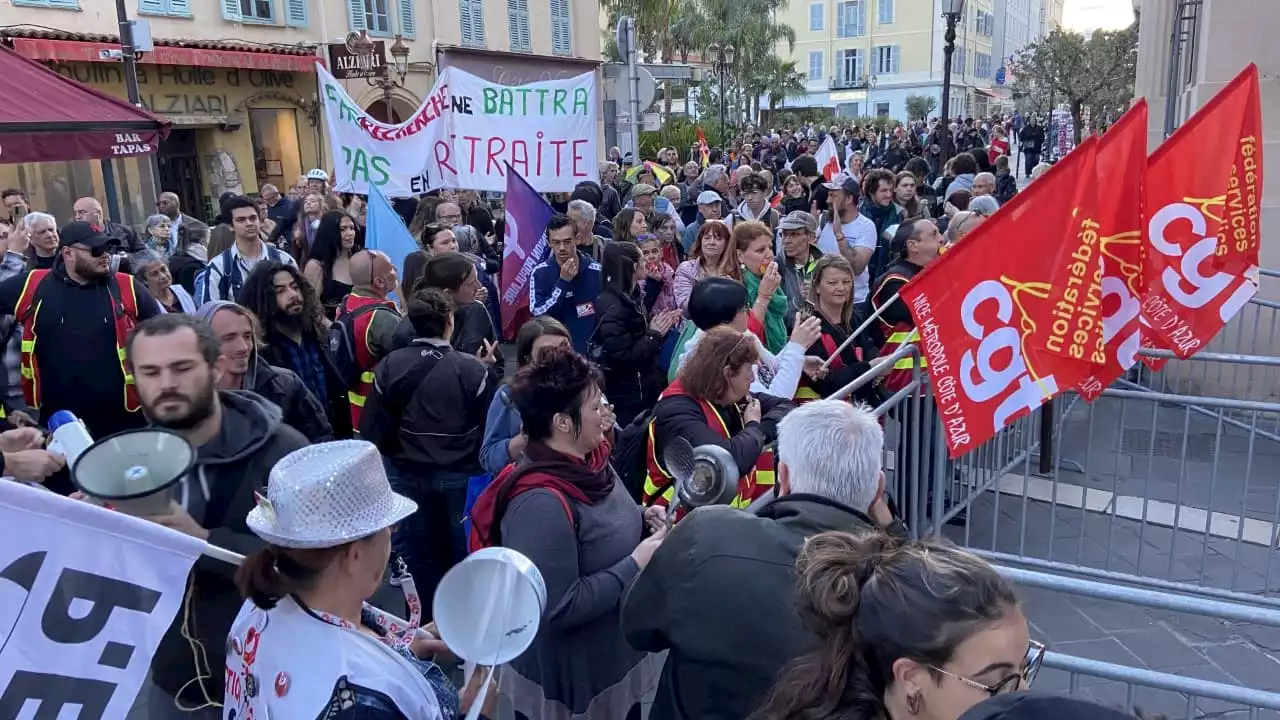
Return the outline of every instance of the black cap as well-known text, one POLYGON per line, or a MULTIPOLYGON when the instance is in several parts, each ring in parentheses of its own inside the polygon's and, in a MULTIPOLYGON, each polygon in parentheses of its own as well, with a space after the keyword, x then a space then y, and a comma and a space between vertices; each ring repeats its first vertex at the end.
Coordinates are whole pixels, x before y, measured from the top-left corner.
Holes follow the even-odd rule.
POLYGON ((72 221, 60 229, 59 247, 67 247, 75 245, 82 245, 91 249, 104 246, 108 243, 108 238, 102 231, 89 223, 80 221, 72 221))
POLYGON ((962 715, 960 720, 1134 720, 1134 716, 1120 710, 1089 701, 1067 696, 1021 692, 998 695, 975 706, 962 715))

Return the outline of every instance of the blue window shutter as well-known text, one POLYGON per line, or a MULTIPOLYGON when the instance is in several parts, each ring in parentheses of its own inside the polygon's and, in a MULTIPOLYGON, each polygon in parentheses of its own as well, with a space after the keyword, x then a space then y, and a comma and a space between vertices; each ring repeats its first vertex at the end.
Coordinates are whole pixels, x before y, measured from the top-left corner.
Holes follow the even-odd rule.
POLYGON ((223 18, 232 21, 239 22, 243 20, 240 3, 239 0, 221 0, 223 18))
POLYGON ((515 50, 520 48, 520 22, 517 0, 507 0, 507 9, 509 29, 509 42, 511 49, 515 50))
POLYGON ((349 27, 353 31, 367 30, 364 0, 348 0, 349 27))
POLYGON ((416 35, 416 20, 414 14, 413 0, 398 0, 400 21, 400 34, 406 38, 414 38, 416 35))
POLYGON ((460 37, 462 44, 467 45, 475 44, 474 31, 471 6, 469 0, 459 0, 460 37))
POLYGON ((190 0, 168 0, 168 14, 182 16, 191 16, 190 0))
POLYGON ((166 10, 164 0, 138 0, 138 13, 144 13, 164 14, 166 10))
POLYGON ((285 4, 285 10, 286 24, 291 27, 307 27, 308 23, 307 0, 284 0, 285 4))
POLYGON ((470 5, 473 29, 473 37, 475 45, 486 46, 486 38, 484 14, 485 10, 483 0, 463 0, 470 5))
POLYGON ((79 9, 79 0, 48 0, 47 2, 21 3, 19 4, 27 4, 46 5, 50 7, 74 9, 79 9))

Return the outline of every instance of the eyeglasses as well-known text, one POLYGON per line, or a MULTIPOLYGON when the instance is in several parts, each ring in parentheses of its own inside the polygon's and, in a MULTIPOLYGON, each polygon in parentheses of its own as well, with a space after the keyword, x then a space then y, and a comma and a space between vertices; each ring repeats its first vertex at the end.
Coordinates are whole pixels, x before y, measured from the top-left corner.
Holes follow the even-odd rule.
POLYGON ((974 688, 982 691, 993 697, 1008 692, 1014 692, 1026 687, 1030 687, 1042 666, 1046 649, 1045 645, 1033 640, 1029 644, 1025 659, 1025 664, 1022 670, 1011 674, 993 685, 989 686, 974 680, 950 672, 933 665, 929 666, 932 670, 974 688))
POLYGON ((92 248, 81 245, 71 245, 72 249, 83 251, 89 253, 93 258, 101 257, 108 253, 108 248, 104 245, 97 246, 92 248))

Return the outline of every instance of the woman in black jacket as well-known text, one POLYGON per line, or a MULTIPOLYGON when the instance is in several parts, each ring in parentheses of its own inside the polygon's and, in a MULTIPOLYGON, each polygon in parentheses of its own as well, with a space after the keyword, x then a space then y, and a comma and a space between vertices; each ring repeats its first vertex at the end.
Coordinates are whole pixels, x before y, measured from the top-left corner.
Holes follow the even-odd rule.
MULTIPOLYGON (((806 355, 827 359, 844 343, 854 329, 861 325, 862 319, 855 310, 853 295, 854 274, 848 260, 839 255, 826 255, 819 259, 812 276, 808 301, 810 307, 822 323, 822 335, 806 351, 806 355)), ((803 375, 796 397, 797 403, 827 397, 868 371, 877 351, 869 332, 864 331, 829 364, 827 372, 816 379, 803 375)), ((878 404, 878 391, 874 383, 869 383, 855 393, 854 398, 872 405, 878 404)))
POLYGON ((588 356, 602 366, 608 399, 613 404, 618 424, 624 428, 634 417, 652 406, 656 395, 656 361, 661 352, 666 334, 680 318, 680 312, 674 310, 647 317, 661 287, 655 283, 649 283, 650 290, 642 300, 638 291, 639 280, 644 276, 640 269, 641 253, 633 242, 614 242, 605 247, 602 264, 604 288, 595 303, 596 327, 588 343, 588 356))

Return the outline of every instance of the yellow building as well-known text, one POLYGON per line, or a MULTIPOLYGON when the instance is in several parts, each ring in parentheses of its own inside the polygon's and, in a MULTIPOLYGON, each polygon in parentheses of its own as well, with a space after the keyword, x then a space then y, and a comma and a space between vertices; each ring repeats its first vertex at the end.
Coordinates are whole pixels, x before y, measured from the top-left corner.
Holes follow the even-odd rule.
MULTIPOLYGON (((211 218, 218 195, 228 191, 255 193, 264 182, 286 187, 311 168, 332 166, 316 103, 315 62, 330 64, 350 33, 363 33, 384 51, 388 82, 356 77, 342 81, 353 100, 383 120, 406 118, 430 91, 439 66, 454 65, 506 85, 590 72, 600 63, 599 0, 459 0, 451 3, 381 0, 128 0, 127 13, 147 26, 138 34, 154 38, 154 49, 136 56, 141 104, 172 122, 172 130, 155 156, 99 161, 0 165, 0 187, 18 187, 29 193, 34 208, 46 209, 65 222, 77 197, 95 195, 124 222, 140 224, 153 209, 159 191, 178 192, 186 213, 211 218), (395 66, 390 49, 398 43, 408 51, 402 75, 395 66)), ((104 0, 8 0, 0 41, 62 74, 113 96, 127 98, 114 3, 104 0)))
MULTIPOLYGON (((906 99, 912 95, 931 96, 940 103, 945 25, 941 12, 941 0, 793 0, 778 18, 796 30, 797 42, 791 52, 784 43, 776 51, 806 74, 808 94, 804 99, 788 99, 785 106, 834 108, 842 117, 881 116, 907 120, 906 99)), ((992 58, 992 43, 995 32, 994 0, 968 0, 958 26, 952 74, 952 116, 985 114, 997 63, 992 58)))

